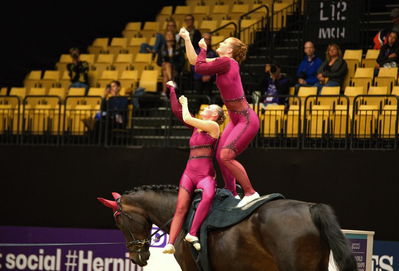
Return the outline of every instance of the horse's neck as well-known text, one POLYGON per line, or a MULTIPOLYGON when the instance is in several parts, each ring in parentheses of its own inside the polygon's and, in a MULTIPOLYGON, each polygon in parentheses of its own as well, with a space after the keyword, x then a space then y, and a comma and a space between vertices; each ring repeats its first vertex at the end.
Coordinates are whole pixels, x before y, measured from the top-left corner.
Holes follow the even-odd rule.
POLYGON ((165 192, 163 193, 151 191, 144 194, 140 197, 141 198, 136 200, 147 214, 153 223, 159 227, 164 231, 169 232, 170 226, 167 222, 172 219, 174 214, 176 203, 177 198, 177 194, 169 193, 165 192))

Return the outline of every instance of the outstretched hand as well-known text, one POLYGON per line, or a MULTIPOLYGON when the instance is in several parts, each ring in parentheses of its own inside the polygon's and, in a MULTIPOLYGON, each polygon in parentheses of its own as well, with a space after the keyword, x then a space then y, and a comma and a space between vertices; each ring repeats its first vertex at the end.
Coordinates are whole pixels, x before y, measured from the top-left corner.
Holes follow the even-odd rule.
POLYGON ((180 36, 181 37, 185 40, 190 40, 190 35, 186 28, 182 27, 180 30, 179 34, 180 36))
POLYGON ((203 37, 199 42, 198 44, 200 48, 201 48, 205 50, 207 50, 207 45, 203 37))
POLYGON ((176 88, 176 83, 173 81, 168 81, 166 84, 166 85, 171 87, 176 88))
POLYGON ((185 105, 187 105, 188 101, 186 97, 183 95, 179 97, 179 100, 180 104, 184 106, 185 105))

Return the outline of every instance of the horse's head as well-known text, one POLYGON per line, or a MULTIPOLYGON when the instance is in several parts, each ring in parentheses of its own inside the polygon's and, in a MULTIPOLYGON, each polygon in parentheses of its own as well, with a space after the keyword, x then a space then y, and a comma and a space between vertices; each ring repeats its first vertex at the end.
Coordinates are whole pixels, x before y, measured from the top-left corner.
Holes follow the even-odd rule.
POLYGON ((129 252, 129 257, 133 263, 143 266, 147 265, 147 262, 150 256, 149 248, 151 241, 151 233, 152 223, 144 210, 140 207, 127 204, 122 196, 117 193, 112 193, 115 200, 114 201, 101 198, 96 198, 106 206, 112 209, 117 227, 123 232, 126 240, 126 246, 129 252))

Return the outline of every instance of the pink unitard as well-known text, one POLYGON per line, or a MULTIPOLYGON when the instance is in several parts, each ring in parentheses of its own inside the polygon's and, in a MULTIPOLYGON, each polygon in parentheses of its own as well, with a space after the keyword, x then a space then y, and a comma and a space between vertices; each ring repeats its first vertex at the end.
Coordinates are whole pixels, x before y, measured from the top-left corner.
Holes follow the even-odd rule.
POLYGON ((220 57, 210 62, 206 62, 206 51, 203 48, 197 58, 195 70, 198 74, 209 75, 217 74, 216 83, 220 91, 221 96, 228 110, 230 121, 227 125, 220 139, 216 155, 224 180, 226 189, 232 191, 233 195, 237 195, 235 183, 236 179, 240 183, 246 196, 255 192, 251 184, 244 167, 235 159, 237 155, 244 151, 252 140, 256 135, 259 129, 259 119, 257 115, 250 107, 245 97, 240 76, 239 63, 235 60, 228 57, 220 57))
MULTIPOLYGON (((171 226, 169 243, 174 244, 177 236, 181 229, 190 204, 193 191, 197 188, 203 189, 202 197, 195 214, 191 228, 189 233, 195 237, 202 223, 206 217, 210 209, 216 190, 215 172, 213 164, 213 157, 216 146, 217 139, 212 137, 207 133, 184 123, 187 127, 193 128, 193 132, 189 142, 190 148, 190 155, 184 172, 181 178, 175 213, 171 226)), ((182 108, 177 99, 175 91, 173 87, 167 86, 170 90, 170 99, 172 110, 175 116, 183 122, 182 115, 182 108)))

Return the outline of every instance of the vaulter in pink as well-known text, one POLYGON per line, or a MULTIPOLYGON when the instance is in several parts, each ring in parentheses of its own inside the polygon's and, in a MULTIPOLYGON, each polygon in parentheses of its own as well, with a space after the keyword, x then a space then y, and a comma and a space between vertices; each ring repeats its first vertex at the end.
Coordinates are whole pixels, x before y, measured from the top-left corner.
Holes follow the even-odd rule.
POLYGON ((170 81, 166 84, 170 91, 170 100, 173 113, 179 119, 187 126, 194 130, 189 142, 190 148, 189 158, 184 172, 180 180, 178 196, 174 217, 171 225, 169 242, 165 247, 163 253, 174 253, 175 249, 173 245, 181 229, 189 207, 191 202, 191 198, 193 193, 196 188, 201 188, 203 191, 201 200, 196 211, 190 231, 185 237, 185 240, 190 242, 198 250, 200 250, 200 245, 197 234, 202 223, 206 217, 209 211, 216 191, 215 170, 213 164, 213 159, 217 141, 220 133, 219 124, 224 122, 224 113, 222 108, 217 105, 211 105, 207 107, 200 113, 201 119, 194 118, 189 112, 187 98, 182 96, 177 100, 174 83, 170 81))
POLYGON ((236 160, 236 156, 243 152, 256 135, 259 129, 259 119, 257 115, 250 107, 245 97, 240 76, 239 62, 245 59, 247 50, 247 45, 235 38, 228 38, 221 42, 217 51, 219 58, 206 59, 206 52, 207 46, 203 38, 199 43, 201 50, 198 57, 191 43, 189 34, 186 29, 182 28, 179 34, 185 41, 186 53, 190 64, 195 65, 195 71, 200 74, 207 75, 212 75, 216 74, 216 83, 220 91, 221 96, 228 110, 230 120, 222 134, 219 142, 216 155, 223 177, 225 184, 225 188, 231 191, 237 197, 236 186, 236 179, 243 188, 245 195, 238 205, 240 207, 257 198, 259 198, 259 194, 254 190, 244 167, 236 160))

